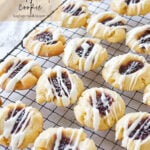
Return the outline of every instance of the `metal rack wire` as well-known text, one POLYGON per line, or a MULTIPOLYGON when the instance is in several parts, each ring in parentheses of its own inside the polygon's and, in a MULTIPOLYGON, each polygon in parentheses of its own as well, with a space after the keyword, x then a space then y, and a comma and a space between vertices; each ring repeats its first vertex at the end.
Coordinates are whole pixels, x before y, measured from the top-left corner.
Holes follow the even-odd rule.
MULTIPOLYGON (((23 102, 28 105, 35 107, 41 111, 44 117, 45 122, 44 123, 44 129, 47 129, 49 127, 55 127, 60 126, 78 128, 82 127, 76 122, 73 112, 73 106, 65 108, 59 108, 49 103, 42 105, 37 104, 35 100, 35 87, 31 89, 23 91, 16 91, 11 93, 7 93, 4 91, 0 90, 0 95, 4 101, 4 106, 8 103, 13 102, 19 100, 23 102)), ((97 87, 103 87, 115 90, 120 94, 125 101, 126 105, 126 112, 147 111, 148 113, 149 108, 142 103, 142 97, 143 91, 131 92, 124 92, 114 89, 103 80, 101 74, 102 66, 95 71, 91 71, 86 73, 76 72, 80 77, 84 83, 86 88, 97 87)), ((88 135, 88 137, 92 138, 95 142, 97 146, 98 150, 123 150, 120 143, 115 141, 115 133, 113 128, 107 131, 95 131, 88 128, 83 127, 88 135)), ((50 67, 54 67, 55 65, 59 65, 65 67, 61 61, 62 57, 60 56, 48 58, 34 56, 28 53, 22 46, 22 40, 18 45, 7 54, 1 61, 2 61, 10 55, 15 56, 26 56, 31 58, 35 60, 40 63, 44 70, 50 67)), ((127 53, 130 49, 125 46, 124 42, 115 44, 111 44, 103 41, 100 43, 108 50, 109 58, 121 54, 127 53)), ((136 26, 142 25, 150 23, 150 14, 143 17, 139 16, 133 17, 125 17, 127 20, 128 30, 136 26)), ((89 9, 92 14, 106 11, 110 10, 109 7, 110 0, 104 0, 100 2, 89 2, 89 9)), ((77 37, 81 37, 88 36, 84 28, 73 29, 69 29, 61 28, 61 29, 68 40, 77 37)), ((51 26, 56 27, 58 26, 52 22, 48 21, 49 17, 55 12, 53 12, 43 20, 36 26, 31 30, 33 30, 37 27, 41 27, 49 25, 53 25, 51 26)), ((8 150, 8 148, 0 147, 0 150, 8 150)), ((148 62, 150 62, 150 58, 148 55, 146 58, 148 62)), ((68 68, 72 73, 76 71, 74 71, 68 68)), ((27 32, 26 36, 29 34, 27 32)))

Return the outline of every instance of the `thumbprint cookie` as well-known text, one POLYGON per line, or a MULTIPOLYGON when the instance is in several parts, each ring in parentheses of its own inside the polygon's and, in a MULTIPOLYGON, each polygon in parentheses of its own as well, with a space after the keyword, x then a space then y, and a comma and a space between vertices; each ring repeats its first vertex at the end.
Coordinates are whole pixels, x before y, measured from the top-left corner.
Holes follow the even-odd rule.
POLYGON ((32 60, 28 58, 20 58, 12 56, 9 57, 8 57, 1 63, 0 64, 0 87, 5 90, 11 92, 9 91, 18 90, 23 90, 28 89, 34 86, 36 83, 38 79, 42 73, 42 69, 38 63, 33 60, 32 60))
POLYGON ((90 14, 88 10, 88 8, 86 4, 87 3, 82 0, 78 1, 79 0, 70 0, 66 1, 64 5, 62 7, 60 20, 61 24, 62 27, 71 28, 75 28, 85 26, 87 25, 87 19, 89 18, 90 14))
POLYGON ((52 68, 47 69, 43 75, 39 78, 36 89, 36 100, 38 103, 49 102, 53 102, 55 105, 60 106, 67 106, 76 102, 84 89, 84 86, 82 81, 76 74, 72 74, 66 69, 59 66, 54 67, 56 68, 50 69, 52 68))
POLYGON ((150 12, 150 1, 148 0, 112 0, 111 3, 111 9, 116 12, 120 14, 124 14, 128 16, 144 15, 150 12))
POLYGON ((149 79, 150 73, 150 64, 148 64, 144 57, 135 54, 129 53, 121 55, 117 56, 116 56, 111 59, 105 64, 103 69, 102 71, 102 75, 105 81, 112 85, 114 87, 121 90, 132 91, 143 89, 147 85, 150 83, 150 77, 149 79))
POLYGON ((150 148, 150 114, 145 112, 137 112, 135 113, 130 113, 126 115, 117 122, 116 129, 116 140, 122 140, 122 146, 128 150, 149 150, 150 148))
POLYGON ((143 102, 144 103, 149 106, 150 106, 150 84, 147 86, 146 87, 144 91, 143 102))
POLYGON ((98 130, 106 130, 110 128, 124 115, 125 111, 125 105, 123 99, 115 92, 108 89, 102 88, 93 88, 85 91, 80 98, 77 105, 74 108, 74 113, 77 120, 81 125, 86 126, 93 129, 98 130))
POLYGON ((94 140, 89 139, 82 129, 78 129, 68 128, 58 127, 60 128, 50 128, 42 132, 36 140, 33 147, 33 150, 95 150, 97 149, 93 141, 94 140))
POLYGON ((40 28, 37 28, 30 33, 23 41, 23 45, 28 52, 37 56, 41 56, 48 57, 55 56, 61 54, 64 50, 65 38, 64 36, 59 29, 55 29, 50 26, 46 27, 40 28))
POLYGON ((114 43, 119 42, 125 39, 126 35, 126 20, 124 18, 113 12, 104 12, 102 13, 101 13, 91 16, 88 23, 87 30, 88 34, 92 35, 94 37, 99 38, 103 40, 105 40, 109 42, 114 43))
POLYGON ((95 70, 97 68, 107 59, 107 53, 106 49, 102 47, 99 43, 100 42, 98 39, 86 38, 76 38, 74 39, 73 39, 68 42, 64 51, 63 61, 65 65, 70 67, 76 70, 85 71, 95 70))
POLYGON ((11 147, 14 150, 19 149, 23 149, 34 143, 35 140, 42 130, 43 126, 43 119, 41 113, 36 109, 32 107, 28 107, 24 104, 18 101, 19 102, 13 103, 12 103, 0 109, 0 144, 7 147, 11 147))
POLYGON ((150 56, 150 25, 145 25, 143 26, 137 27, 131 30, 127 33, 126 44, 128 47, 129 45, 129 48, 135 52, 140 53, 149 54, 150 56))

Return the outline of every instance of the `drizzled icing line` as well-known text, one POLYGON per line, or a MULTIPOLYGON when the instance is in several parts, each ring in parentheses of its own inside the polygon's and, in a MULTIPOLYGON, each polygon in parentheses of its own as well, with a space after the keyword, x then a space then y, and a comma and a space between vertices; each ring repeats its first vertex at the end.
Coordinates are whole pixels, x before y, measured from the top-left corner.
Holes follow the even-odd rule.
MULTIPOLYGON (((108 93, 109 95, 109 91, 105 91, 105 89, 101 88, 94 88, 86 91, 91 93, 90 94, 88 97, 90 97, 91 95, 93 106, 90 107, 92 107, 92 111, 90 111, 90 110, 87 106, 86 111, 86 116, 85 120, 87 125, 89 121, 91 121, 92 116, 93 118, 93 128, 96 130, 100 129, 99 128, 100 122, 101 124, 102 118, 100 117, 99 110, 97 108, 97 104, 96 91, 101 93, 102 94, 101 99, 104 106, 108 106, 108 108, 110 108, 111 107, 112 109, 108 109, 111 111, 110 112, 108 112, 107 110, 105 111, 106 113, 107 122, 109 126, 111 126, 110 119, 109 121, 109 116, 107 115, 111 114, 109 113, 112 112, 113 116, 114 116, 115 120, 118 120, 117 113, 115 109, 113 108, 112 108, 113 106, 115 104, 111 104, 113 105, 111 106, 110 107, 108 101, 106 99, 105 94, 108 93)), ((118 95, 116 94, 114 94, 114 97, 112 97, 114 100, 114 102, 112 102, 117 104, 117 106, 121 112, 121 107, 120 103, 116 103, 116 100, 118 99, 118 95)), ((113 95, 111 94, 110 94, 111 96, 113 95)))
POLYGON ((107 13, 102 13, 95 15, 93 15, 89 21, 89 23, 87 27, 87 31, 90 31, 92 29, 94 30, 92 35, 95 36, 95 35, 101 27, 105 26, 108 27, 105 29, 108 31, 104 31, 104 33, 107 32, 109 31, 107 29, 110 28, 114 30, 118 28, 128 28, 124 25, 125 26, 111 26, 113 27, 106 26, 109 25, 113 23, 117 23, 115 22, 121 21, 126 22, 126 20, 122 17, 118 15, 115 13, 111 12, 105 12, 107 13), (108 15, 107 14, 111 16, 113 17, 114 18, 110 21, 106 23, 106 25, 105 25, 100 22, 98 22, 104 15, 108 15), (115 15, 112 16, 112 13, 115 15))
POLYGON ((74 10, 75 11, 81 7, 84 12, 85 10, 85 13, 83 13, 76 17, 77 16, 72 16, 71 13, 67 13, 62 11, 61 16, 61 20, 60 25, 62 25, 64 21, 68 20, 68 24, 72 24, 73 21, 75 17, 77 20, 76 22, 78 23, 79 20, 82 20, 80 19, 88 15, 87 14, 86 10, 87 12, 86 7, 87 7, 84 1, 81 0, 81 1, 72 0, 74 1, 70 0, 69 0, 67 1, 66 2, 63 6, 63 8, 65 8, 69 6, 70 5, 74 5, 73 11, 74 10))
MULTIPOLYGON (((128 44, 132 41, 131 49, 134 50, 134 49, 138 44, 141 49, 143 46, 144 46, 147 51, 150 47, 150 43, 148 44, 149 43, 144 43, 140 44, 140 42, 139 44, 140 40, 136 39, 136 35, 141 32, 143 32, 149 28, 150 30, 150 25, 143 25, 145 26, 140 26, 135 28, 131 30, 127 33, 126 44, 126 45, 130 45, 128 44), (134 41, 132 40, 135 39, 134 41)), ((148 36, 150 36, 149 34, 148 36)))
MULTIPOLYGON (((62 35, 60 30, 58 29, 53 29, 53 28, 49 26, 47 27, 41 28, 37 28, 38 32, 34 32, 37 30, 35 30, 26 37, 23 41, 23 45, 25 46, 30 42, 31 38, 34 38, 34 36, 37 36, 35 35, 40 34, 46 31, 52 32, 53 37, 53 41, 58 41, 60 36, 62 35)), ((46 42, 40 42, 42 41, 32 39, 31 46, 31 47, 35 47, 33 49, 33 54, 37 56, 40 52, 41 48, 44 44, 46 42)))
POLYGON ((23 58, 20 59, 16 57, 10 57, 8 58, 4 61, 4 62, 0 64, 0 70, 6 66, 8 64, 6 63, 12 62, 13 64, 11 68, 5 73, 0 77, 0 85, 2 86, 6 80, 6 79, 10 78, 9 77, 18 66, 22 63, 27 60, 28 61, 28 63, 12 78, 10 80, 9 79, 5 88, 6 91, 10 91, 9 92, 14 90, 15 86, 19 80, 20 81, 31 69, 31 68, 37 65, 38 64, 34 61, 33 60, 29 61, 28 60, 29 59, 23 58))
POLYGON ((131 53, 127 53, 129 54, 120 55, 115 57, 111 59, 107 62, 106 63, 104 67, 107 71, 107 68, 109 68, 109 73, 108 71, 106 75, 105 73, 105 81, 106 79, 107 83, 112 76, 114 79, 114 74, 117 72, 119 75, 119 78, 115 79, 114 83, 115 81, 116 83, 114 84, 119 84, 120 89, 123 89, 123 86, 127 76, 130 76, 131 80, 129 81, 131 81, 128 86, 128 90, 132 90, 135 85, 137 82, 139 78, 143 73, 143 69, 145 69, 147 63, 146 62, 146 61, 143 56, 135 55, 131 53), (120 63, 121 64, 127 60, 129 59, 127 58, 133 58, 131 59, 132 61, 135 57, 135 60, 141 60, 142 63, 143 61, 144 67, 136 72, 136 75, 135 73, 131 75, 119 74, 119 73, 118 64, 120 67, 120 63), (113 66, 111 65, 111 68, 110 65, 111 64, 114 64, 113 66), (117 66, 117 70, 116 72, 116 68, 117 66))
POLYGON ((62 100, 62 102, 64 106, 68 106, 70 103, 70 99, 72 99, 76 100, 77 98, 77 92, 76 85, 75 85, 73 80, 69 72, 65 69, 58 66, 56 66, 56 67, 52 69, 50 68, 45 71, 44 76, 46 77, 47 81, 45 84, 45 86, 47 89, 47 95, 46 93, 47 100, 49 96, 51 100, 52 99, 56 96, 57 100, 63 99, 62 100), (61 98, 56 91, 55 86, 54 88, 53 84, 50 84, 53 82, 50 83, 48 79, 51 74, 52 73, 56 73, 56 77, 59 82, 58 81, 59 87, 61 88, 61 92, 62 96, 61 98), (62 76, 62 72, 66 72, 71 83, 71 88, 70 93, 69 93, 67 88, 65 84, 63 82, 61 74, 62 76), (68 94, 68 96, 66 96, 63 90, 62 91, 62 87, 68 94))
POLYGON ((10 146, 12 149, 13 150, 15 150, 23 143, 26 132, 26 127, 29 122, 32 115, 32 107, 22 107, 22 111, 21 109, 15 116, 13 116, 15 112, 15 111, 20 104, 22 105, 22 103, 18 102, 16 102, 15 106, 9 119, 5 121, 4 122, 4 128, 3 133, 4 134, 0 135, 0 138, 4 138, 3 137, 7 139, 7 137, 8 139, 11 135, 10 146), (25 111, 24 115, 21 119, 19 123, 13 133, 11 133, 18 118, 23 111, 25 111), (18 130, 19 128, 19 132, 18 130))
MULTIPOLYGON (((149 135, 146 139, 142 140, 143 139, 134 140, 134 139, 138 134, 141 128, 142 129, 145 125, 145 123, 143 123, 140 127, 140 129, 137 129, 136 132, 135 132, 133 137, 129 137, 129 135, 130 135, 132 131, 134 131, 138 124, 142 121, 143 117, 147 116, 147 114, 145 113, 140 112, 138 116, 138 117, 135 118, 133 122, 132 120, 132 124, 129 127, 129 122, 131 122, 131 121, 133 118, 132 119, 132 114, 130 115, 131 114, 126 115, 123 121, 123 130, 124 128, 122 144, 123 147, 128 147, 126 148, 130 147, 132 141, 133 143, 133 140, 135 145, 134 148, 136 150, 140 150, 141 148, 142 143, 144 143, 150 139, 150 137, 149 135)), ((118 138, 121 131, 121 127, 116 133, 116 139, 118 138)), ((150 123, 150 121, 148 124, 149 127, 150 123)))
POLYGON ((64 63, 68 66, 70 61, 71 58, 72 60, 72 56, 73 54, 77 55, 76 53, 76 49, 81 46, 83 48, 83 52, 81 57, 77 56, 79 58, 79 62, 78 67, 79 65, 79 70, 84 71, 89 71, 92 67, 92 66, 96 64, 98 60, 100 52, 100 48, 101 50, 101 54, 105 52, 104 50, 106 50, 100 46, 98 42, 100 41, 96 39, 92 40, 90 38, 86 38, 78 39, 80 38, 76 38, 72 40, 71 40, 66 47, 64 51, 65 51, 64 57, 63 59, 64 63), (88 58, 85 58, 85 54, 86 54, 90 46, 90 45, 85 42, 89 41, 93 42, 94 45, 91 51, 87 57, 88 58))
MULTIPOLYGON (((70 140, 69 140, 71 144, 67 145, 66 146, 64 149, 64 150, 73 149, 71 150, 76 150, 78 148, 80 141, 81 134, 83 133, 83 129, 82 128, 77 131, 77 129, 72 129, 72 134, 71 132, 70 140)), ((61 138, 62 140, 62 135, 63 131, 66 131, 67 133, 67 129, 63 128, 64 127, 59 127, 58 129, 57 127, 56 135, 56 139, 54 143, 54 150, 58 150, 58 148, 60 144, 61 138)), ((45 147, 47 149, 49 149, 49 141, 50 139, 53 135, 49 133, 47 133, 47 134, 44 138, 45 138, 46 142, 45 147)), ((44 139, 43 138, 43 137, 41 136, 40 136, 36 139, 35 144, 35 146, 37 142, 37 144, 44 139)), ((33 147, 32 150, 36 150, 36 147, 33 147)), ((55 128, 54 129, 55 131, 55 128)))

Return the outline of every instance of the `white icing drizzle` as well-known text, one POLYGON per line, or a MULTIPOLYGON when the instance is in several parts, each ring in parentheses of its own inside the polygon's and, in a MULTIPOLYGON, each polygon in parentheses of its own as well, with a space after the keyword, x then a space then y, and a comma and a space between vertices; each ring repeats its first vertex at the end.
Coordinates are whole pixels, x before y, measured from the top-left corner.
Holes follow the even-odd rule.
POLYGON ((104 35, 103 36, 107 34, 110 34, 108 33, 113 31, 111 30, 116 30, 118 28, 127 28, 125 25, 121 26, 115 26, 109 27, 109 25, 117 22, 120 21, 126 22, 125 19, 120 16, 116 14, 115 13, 115 17, 111 20, 106 23, 107 24, 103 24, 99 22, 98 21, 106 14, 110 14, 110 15, 114 12, 107 12, 105 13, 100 13, 96 15, 92 15, 94 16, 90 18, 92 19, 90 20, 88 25, 87 27, 87 31, 89 31, 93 29, 92 37, 93 36, 95 36, 100 29, 105 26, 105 30, 103 32, 104 35))
MULTIPOLYGON (((80 137, 83 131, 83 129, 80 129, 78 132, 77 137, 76 135, 75 140, 74 142, 75 130, 73 131, 71 135, 70 142, 74 141, 73 142, 73 143, 68 145, 63 149, 66 150, 70 150, 68 149, 76 150, 78 146, 80 139, 80 137)), ((56 134, 56 138, 54 150, 58 150, 58 146, 59 147, 62 136, 63 128, 61 128, 63 127, 59 128, 56 134)))
POLYGON ((33 52, 33 54, 37 56, 40 52, 41 48, 45 43, 46 42, 40 42, 42 41, 32 39, 32 43, 31 41, 31 38, 35 38, 33 37, 36 36, 38 34, 40 34, 46 31, 51 32, 53 36, 53 40, 51 41, 58 41, 61 35, 62 35, 59 29, 53 29, 53 28, 49 26, 50 27, 38 28, 39 30, 39 32, 35 34, 36 33, 32 34, 32 33, 27 36, 23 41, 23 45, 26 46, 30 41, 31 43, 30 43, 32 48, 33 47, 34 47, 33 52))
MULTIPOLYGON (((140 43, 139 46, 140 48, 145 47, 146 50, 150 49, 150 42, 145 42, 147 43, 140 43)), ((140 40, 144 40, 148 38, 150 38, 150 34, 149 34, 145 36, 140 39, 140 40)))
MULTIPOLYGON (((70 143, 69 144, 65 146, 64 150, 70 150, 68 149, 76 150, 78 148, 80 140, 81 134, 83 133, 83 129, 82 128, 78 130, 74 129, 72 129, 72 131, 71 135, 69 139, 70 143)), ((56 139, 54 145, 54 150, 58 150, 62 137, 63 139, 62 134, 64 130, 65 132, 65 129, 67 133, 67 128, 66 129, 62 127, 59 127, 57 130, 56 135, 56 139)), ((45 147, 46 145, 46 150, 49 150, 49 141, 50 139, 53 135, 49 133, 47 133, 47 134, 44 138, 46 139, 46 143, 45 147)), ((38 144, 43 138, 42 136, 39 136, 35 142, 36 143, 38 144)), ((32 150, 35 150, 36 148, 37 147, 33 147, 32 150)))
MULTIPOLYGON (((115 82, 117 82, 112 84, 119 84, 120 89, 123 89, 123 86, 127 76, 130 76, 131 82, 128 83, 128 90, 134 89, 133 88, 137 82, 139 78, 143 72, 143 69, 144 67, 134 73, 136 73, 135 75, 131 74, 133 75, 128 74, 130 75, 120 74, 118 71, 118 64, 122 64, 121 63, 126 61, 127 58, 131 58, 130 54, 131 56, 132 54, 134 59, 134 57, 136 58, 137 56, 135 55, 131 53, 128 53, 123 55, 117 56, 113 58, 107 62, 106 63, 104 67, 105 68, 109 68, 109 72, 107 72, 107 76, 105 73, 105 80, 108 82, 110 78, 114 76, 114 73, 116 73, 116 69, 117 67, 117 71, 119 74, 119 78, 115 79, 114 83, 115 82), (114 64, 115 65, 110 65, 110 64, 114 64)), ((138 56, 139 57, 138 61, 139 59, 140 61, 140 57, 142 61, 144 64, 145 66, 145 61, 143 62, 143 58, 142 56, 138 56)))
POLYGON ((65 49, 64 59, 63 57, 64 63, 68 66, 71 58, 72 60, 72 57, 70 57, 74 54, 73 53, 77 55, 76 50, 77 48, 81 46, 83 48, 83 52, 81 56, 82 57, 77 56, 79 59, 79 64, 78 62, 79 70, 84 71, 90 71, 93 65, 95 65, 97 63, 100 53, 103 54, 105 52, 101 46, 97 43, 96 43, 89 38, 81 38, 83 39, 75 38, 77 39, 72 39, 68 44, 65 49), (90 45, 86 42, 89 41, 93 42, 94 45, 88 56, 85 57, 86 53, 87 53, 89 48, 90 48, 90 45), (101 53, 100 51, 101 48, 101 53))
MULTIPOLYGON (((140 26, 135 28, 131 30, 127 33, 126 44, 128 45, 132 40, 132 45, 130 44, 131 45, 131 49, 134 50, 134 49, 138 44, 140 48, 145 47, 145 51, 146 49, 148 51, 150 47, 150 43, 138 43, 141 41, 136 39, 134 40, 132 39, 136 38, 136 35, 141 32, 143 32, 149 28, 150 28, 150 25, 143 25, 145 26, 140 26)), ((150 35, 148 35, 144 37, 142 38, 146 38, 150 36, 150 35)))
POLYGON ((144 94, 143 101, 145 103, 148 101, 150 101, 150 92, 148 92, 144 94))
POLYGON ((69 11, 69 13, 63 12, 62 10, 61 17, 61 23, 60 21, 61 25, 62 25, 64 21, 68 20, 68 24, 72 24, 72 23, 75 17, 77 19, 76 23, 78 24, 78 21, 83 17, 87 15, 86 12, 85 4, 84 1, 80 0, 80 1, 73 0, 72 2, 72 0, 68 0, 68 2, 67 0, 63 7, 66 8, 70 5, 74 5, 74 6, 71 11, 70 13, 69 11), (80 8, 82 8, 82 11, 86 13, 83 13, 77 16, 72 16, 72 13, 71 12, 72 12, 74 12, 80 8))
MULTIPOLYGON (((100 129, 99 128, 99 126, 101 122, 101 117, 98 109, 97 108, 97 104, 96 91, 101 93, 101 100, 103 104, 104 108, 106 105, 110 111, 109 113, 107 110, 105 111, 108 125, 111 126, 111 124, 108 116, 111 111, 113 115, 116 120, 118 120, 117 113, 115 109, 110 109, 111 106, 112 108, 113 103, 110 107, 109 104, 109 102, 107 100, 105 93, 106 93, 103 88, 94 88, 90 90, 91 95, 89 96, 91 96, 93 107, 92 105, 92 110, 91 112, 90 108, 87 107, 86 112, 86 119, 85 117, 86 124, 90 124, 88 123, 91 122, 91 118, 94 118, 92 119, 93 121, 93 128, 96 130, 100 129)), ((113 104, 118 98, 117 94, 114 95, 115 97, 113 104)), ((121 110, 121 107, 119 103, 117 103, 119 110, 121 110)))
MULTIPOLYGON (((123 135, 122 146, 125 147, 129 147, 132 141, 134 140, 135 146, 134 149, 135 150, 140 150, 141 146, 141 143, 145 141, 150 138, 149 136, 145 139, 144 140, 140 139, 140 136, 138 140, 135 140, 134 139, 138 134, 140 130, 144 127, 147 128, 149 125, 150 127, 150 122, 147 123, 147 126, 146 125, 146 121, 142 124, 141 125, 139 128, 139 129, 136 130, 133 136, 134 137, 129 137, 129 135, 130 135, 132 131, 134 131, 137 126, 142 120, 144 116, 144 113, 140 113, 139 117, 134 120, 136 121, 132 122, 133 123, 129 126, 131 127, 128 127, 129 123, 132 118, 131 118, 128 116, 127 120, 124 121, 124 127, 123 125, 124 130, 123 135)), ((120 130, 116 135, 116 137, 118 137, 120 130)))
POLYGON ((46 96, 48 100, 49 96, 51 100, 52 99, 56 96, 57 100, 63 99, 62 100, 62 102, 64 106, 68 106, 70 103, 70 99, 76 100, 77 98, 77 92, 76 85, 74 83, 73 79, 71 77, 69 72, 65 69, 58 66, 54 67, 56 68, 51 69, 51 68, 46 70, 45 73, 47 79, 47 83, 46 81, 45 85, 47 89, 47 94, 46 96), (52 83, 51 78, 50 81, 48 79, 50 74, 54 72, 55 72, 57 74, 56 77, 57 80, 60 88, 61 88, 61 96, 62 94, 61 98, 56 91, 56 90, 53 84, 52 83), (66 72, 71 83, 71 88, 70 93, 68 90, 66 86, 63 81, 62 77, 62 73, 65 72, 66 72), (68 96, 65 95, 65 91, 66 92, 68 96))
POLYGON ((135 0, 130 0, 130 2, 128 6, 131 7, 132 10, 137 10, 137 15, 140 15, 142 8, 143 10, 144 4, 145 2, 142 0, 139 1, 141 2, 136 3, 135 0))
POLYGON ((16 68, 25 61, 28 61, 27 65, 26 63, 25 65, 15 76, 8 81, 5 89, 7 91, 13 91, 17 82, 21 80, 31 69, 33 67, 38 64, 36 62, 32 60, 33 61, 29 61, 25 58, 24 60, 22 57, 22 59, 15 57, 11 58, 13 57, 9 58, 7 58, 2 64, 1 62, 0 69, 5 67, 7 63, 9 63, 11 60, 12 64, 13 64, 11 68, 5 73, 0 77, 0 83, 1 87, 2 85, 6 80, 15 70, 16 69, 18 69, 16 68), (14 59, 13 62, 12 61, 12 59, 14 59))
POLYGON ((3 137, 7 139, 8 138, 11 136, 10 147, 13 149, 11 150, 15 150, 23 143, 25 135, 25 129, 28 124, 28 123, 30 120, 32 113, 31 111, 32 107, 28 107, 24 108, 18 112, 15 116, 13 116, 15 112, 15 111, 19 105, 20 103, 21 102, 17 102, 14 109, 13 110, 11 115, 9 119, 4 122, 4 128, 3 133, 4 134, 0 135, 0 138, 4 138, 3 137), (11 133, 13 129, 18 117, 20 116, 23 111, 25 111, 24 115, 23 116, 18 124, 16 129, 15 129, 13 133, 11 133), (19 130, 17 133, 18 128, 19 130))

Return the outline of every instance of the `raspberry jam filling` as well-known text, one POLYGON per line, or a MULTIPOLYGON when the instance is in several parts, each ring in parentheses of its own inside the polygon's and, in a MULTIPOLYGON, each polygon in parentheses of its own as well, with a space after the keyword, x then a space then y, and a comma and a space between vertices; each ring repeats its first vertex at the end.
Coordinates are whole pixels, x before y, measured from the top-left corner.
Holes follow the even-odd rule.
MULTIPOLYGON (((98 109, 101 116, 105 116, 106 114, 106 112, 110 112, 109 106, 110 107, 111 106, 114 101, 114 100, 110 95, 103 93, 102 95, 100 92, 96 92, 96 109, 98 109)), ((92 97, 90 97, 91 101, 91 105, 93 106, 94 105, 93 102, 92 97)))
POLYGON ((79 57, 83 57, 83 54, 85 59, 86 58, 87 58, 91 52, 94 46, 94 43, 90 41, 87 41, 86 44, 87 44, 86 48, 84 46, 82 45, 76 49, 76 53, 77 53, 79 57), (86 53, 85 51, 85 48, 86 49, 86 53), (88 49, 87 47, 88 45, 88 49), (84 53, 84 52, 85 52, 85 53, 84 53))
POLYGON ((56 76, 49 78, 49 80, 53 85, 58 95, 58 96, 62 97, 64 95, 61 93, 65 93, 63 94, 68 97, 69 96, 68 93, 69 92, 71 91, 71 81, 70 81, 67 73, 65 72, 63 72, 61 76, 61 78, 57 78, 56 76), (67 92, 66 89, 64 89, 64 85, 67 89, 67 92))
POLYGON ((74 16, 78 16, 84 13, 85 13, 82 9, 81 7, 80 7, 76 9, 74 3, 73 5, 69 5, 65 8, 62 10, 66 13, 69 13, 74 16))
POLYGON ((64 137, 66 136, 62 136, 61 141, 60 139, 60 143, 58 149, 59 150, 63 150, 67 148, 67 150, 78 150, 78 148, 74 149, 74 146, 72 145, 72 141, 69 140, 71 139, 64 137))
MULTIPOLYGON (((21 71, 21 69, 29 62, 27 61, 20 62, 20 60, 15 66, 13 71, 10 75, 9 78, 14 78, 12 77, 16 76, 17 73, 21 71)), ((13 64, 12 64, 8 67, 7 72, 12 66, 13 68, 13 64)))
POLYGON ((119 69, 119 73, 122 74, 126 75, 131 74, 143 68, 144 66, 143 62, 136 60, 132 61, 130 61, 124 65, 121 65, 119 69))
MULTIPOLYGON (((25 114, 25 109, 23 110, 24 109, 19 107, 14 110, 10 111, 6 120, 6 121, 13 117, 14 117, 19 113, 20 113, 19 116, 18 116, 16 121, 11 131, 12 135, 14 133, 18 133, 21 129, 23 126, 23 125, 25 122, 28 116, 27 114, 26 116, 23 120, 23 118, 25 114), (21 121, 21 125, 20 123, 21 121)), ((28 122, 25 128, 26 128, 29 122, 28 122)))
POLYGON ((50 32, 47 31, 43 32, 39 34, 38 33, 35 37, 35 40, 39 40, 38 41, 46 43, 47 45, 50 44, 54 44, 58 42, 56 41, 54 41, 53 38, 53 34, 50 32))
POLYGON ((145 30, 147 31, 143 31, 145 32, 140 36, 139 41, 140 44, 149 43, 150 43, 150 30, 145 30))
POLYGON ((127 4, 128 5, 131 3, 135 4, 140 2, 140 0, 125 0, 125 1, 127 4))
MULTIPOLYGON (((121 21, 120 21, 107 25, 111 27, 114 26, 123 26, 125 24, 121 21)), ((109 17, 107 18, 100 23, 105 24, 114 19, 111 17, 109 17)))
MULTIPOLYGON (((135 140, 140 140, 138 139, 142 140, 146 139, 150 134, 150 118, 148 117, 144 118, 143 118, 131 132, 129 135, 129 137, 134 139, 135 140)), ((132 124, 128 127, 130 128, 130 127, 132 124)))

